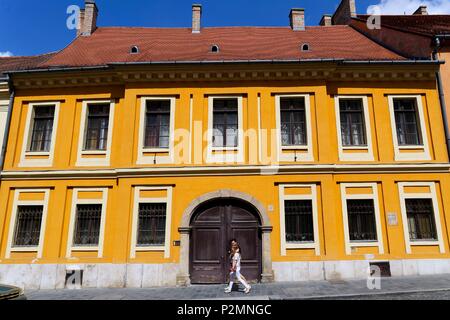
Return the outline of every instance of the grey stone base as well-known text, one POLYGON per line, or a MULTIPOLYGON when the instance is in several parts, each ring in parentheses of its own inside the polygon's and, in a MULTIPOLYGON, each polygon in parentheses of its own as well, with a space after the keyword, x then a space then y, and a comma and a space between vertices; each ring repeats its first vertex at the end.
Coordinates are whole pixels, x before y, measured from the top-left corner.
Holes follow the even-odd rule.
MULTIPOLYGON (((169 287, 184 285, 189 285, 189 278, 180 278, 179 264, 86 264, 68 265, 46 264, 0 264, 0 283, 17 286, 28 290, 49 289, 62 289, 66 287, 65 282, 67 270, 83 270, 82 288, 132 288, 169 287)), ((370 260, 343 260, 339 261, 299 262, 276 262, 272 263, 273 275, 268 274, 263 277, 262 282, 268 282, 297 281, 335 280, 348 279, 367 279, 370 260)), ((435 275, 440 274, 450 274, 450 259, 407 259, 403 260, 390 260, 391 276, 435 275)))
MULTIPOLYGON (((284 281, 304 281, 327 280, 358 279, 367 279, 369 272, 369 263, 373 261, 363 260, 342 260, 338 261, 301 262, 273 262, 274 280, 279 282, 284 281)), ((403 260, 385 260, 390 262, 390 267, 392 276, 435 275, 440 274, 450 274, 450 259, 405 259, 403 260)))
POLYGON ((86 264, 66 265, 48 264, 50 265, 28 264, 0 264, 0 283, 17 286, 28 290, 47 289, 62 289, 66 287, 65 282, 67 270, 83 270, 82 288, 140 288, 170 286, 176 286, 176 278, 179 268, 179 264, 86 264))

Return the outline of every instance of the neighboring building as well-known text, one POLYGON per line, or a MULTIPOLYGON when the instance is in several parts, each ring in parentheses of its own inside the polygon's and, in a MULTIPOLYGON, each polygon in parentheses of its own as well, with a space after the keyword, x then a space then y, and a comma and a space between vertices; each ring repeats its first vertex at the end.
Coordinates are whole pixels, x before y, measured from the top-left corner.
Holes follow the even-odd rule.
POLYGON ((201 7, 193 5, 193 28, 96 28, 97 6, 89 0, 83 13, 79 38, 33 70, 10 72, 16 91, 0 194, 0 281, 30 288, 64 288, 67 272, 83 270, 83 287, 141 287, 225 282, 228 270, 227 247, 230 238, 237 238, 243 249, 243 274, 252 281, 297 281, 327 279, 367 278, 369 265, 378 265, 384 272, 398 275, 450 273, 449 221, 450 217, 450 168, 435 76, 440 65, 431 60, 413 61, 374 42, 347 25, 305 27, 303 9, 291 10, 291 27, 237 27, 201 28, 200 21, 201 7))

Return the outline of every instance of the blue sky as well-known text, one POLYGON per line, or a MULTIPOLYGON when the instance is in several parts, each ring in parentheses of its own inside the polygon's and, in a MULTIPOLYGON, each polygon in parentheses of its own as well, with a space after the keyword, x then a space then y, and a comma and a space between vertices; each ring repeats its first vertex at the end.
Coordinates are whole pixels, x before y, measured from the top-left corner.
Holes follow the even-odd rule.
MULTIPOLYGON (((317 25, 322 15, 326 13, 333 13, 341 0, 96 0, 100 11, 98 26, 133 26, 156 27, 190 27, 191 21, 191 5, 196 2, 201 3, 203 7, 202 26, 278 26, 289 25, 288 16, 290 8, 299 7, 306 8, 306 25, 317 25)), ((22 55, 32 55, 59 50, 69 44, 75 37, 75 31, 66 28, 67 8, 71 5, 84 6, 84 0, 0 0, 0 55, 9 52, 17 56, 22 55)), ((358 13, 365 13, 370 5, 375 5, 381 2, 392 3, 393 0, 357 0, 358 13)), ((429 1, 436 2, 449 0, 402 0, 410 3, 414 6, 419 2, 429 1)))

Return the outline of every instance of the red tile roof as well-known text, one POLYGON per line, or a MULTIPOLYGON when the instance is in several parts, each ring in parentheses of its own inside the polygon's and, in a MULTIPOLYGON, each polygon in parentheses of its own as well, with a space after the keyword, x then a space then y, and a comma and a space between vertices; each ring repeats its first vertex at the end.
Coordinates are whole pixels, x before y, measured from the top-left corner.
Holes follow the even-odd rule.
MULTIPOLYGON (((430 36, 433 36, 439 34, 450 34, 450 15, 381 15, 381 25, 388 26, 395 28, 401 29, 405 31, 418 33, 430 36)), ((358 15, 358 19, 367 20, 369 16, 367 15, 358 15)))
POLYGON ((109 27, 99 28, 89 37, 80 37, 76 39, 66 48, 56 54, 40 67, 73 67, 106 65, 113 63, 148 62, 172 62, 256 60, 327 59, 364 60, 400 60, 404 58, 375 43, 349 26, 337 26, 321 27, 307 27, 305 31, 293 31, 287 27, 225 27, 203 28, 200 34, 193 34, 189 28, 151 28, 109 27), (308 43, 310 47, 310 52, 302 52, 299 47, 304 43, 308 43), (139 46, 140 54, 130 54, 130 48, 135 45, 139 46), (210 47, 215 44, 220 48, 220 53, 211 53, 210 47))
POLYGON ((0 57, 0 77, 4 76, 2 73, 6 71, 13 71, 22 70, 33 69, 38 67, 52 57, 53 57, 54 53, 45 54, 34 56, 28 56, 6 57, 0 57))

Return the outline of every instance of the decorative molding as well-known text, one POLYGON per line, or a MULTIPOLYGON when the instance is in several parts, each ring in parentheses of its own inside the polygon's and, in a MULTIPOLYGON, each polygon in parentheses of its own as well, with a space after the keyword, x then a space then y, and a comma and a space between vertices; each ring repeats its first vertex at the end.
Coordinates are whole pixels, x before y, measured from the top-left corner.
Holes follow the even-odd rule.
POLYGON ((75 251, 98 251, 98 258, 103 258, 104 239, 106 220, 107 207, 108 197, 108 188, 74 188, 72 195, 72 203, 69 224, 69 230, 67 242, 66 254, 66 258, 71 258, 72 252, 75 251), (87 247, 83 247, 73 244, 73 237, 76 223, 77 207, 78 204, 98 204, 102 205, 101 217, 100 222, 99 238, 99 242, 97 246, 87 247), (101 192, 103 196, 99 199, 80 199, 78 196, 79 192, 101 192))
POLYGON ((279 80, 302 80, 306 78, 310 80, 320 79, 326 80, 365 81, 387 81, 391 80, 402 81, 435 80, 435 71, 440 67, 436 65, 416 65, 413 73, 408 65, 390 65, 388 70, 385 65, 380 64, 348 65, 339 65, 335 62, 329 61, 305 63, 300 64, 296 61, 280 63, 273 62, 269 63, 255 64, 245 63, 230 65, 221 64, 212 68, 213 63, 186 66, 181 63, 164 66, 160 64, 132 66, 114 66, 114 69, 78 70, 68 70, 64 72, 50 72, 18 73, 14 74, 14 87, 19 88, 77 87, 113 85, 118 85, 133 82, 173 82, 218 81, 279 80))
POLYGON ((441 254, 445 253, 445 247, 443 237, 443 233, 438 199, 436 191, 436 182, 398 182, 398 188, 400 200, 401 213, 403 225, 404 237, 406 248, 406 253, 411 255, 412 251, 411 248, 414 246, 438 246, 441 254), (406 199, 432 199, 434 217, 437 236, 437 241, 411 241, 409 234, 409 230, 406 207, 406 199), (405 193, 405 187, 428 187, 431 191, 427 193, 405 193))
POLYGON ((279 184, 279 205, 280 227, 281 256, 286 256, 289 249, 314 249, 316 256, 320 256, 320 240, 318 215, 318 209, 317 184, 287 184, 289 185, 279 184), (313 242, 299 243, 289 243, 286 241, 285 228, 285 200, 310 200, 312 204, 312 208, 313 230, 314 240, 313 242), (286 195, 285 192, 285 188, 310 188, 310 194, 286 195))
POLYGON ((450 173, 450 164, 446 163, 426 164, 419 164, 377 164, 369 165, 349 164, 321 165, 314 164, 292 165, 256 166, 208 166, 174 167, 141 168, 127 169, 81 170, 53 170, 43 171, 39 170, 31 171, 2 171, 0 174, 1 180, 30 180, 35 179, 39 180, 46 179, 52 180, 76 178, 79 179, 92 179, 96 178, 111 179, 130 177, 177 176, 239 175, 266 175, 269 171, 272 175, 295 174, 303 174, 326 173, 330 174, 339 173, 351 173, 355 174, 374 173, 382 174, 383 173, 450 173))
POLYGON ((346 255, 351 255, 353 247, 378 247, 378 254, 384 254, 384 250, 382 228, 381 221, 380 202, 378 192, 378 183, 343 183, 340 185, 341 193, 341 200, 344 229, 346 255), (373 200, 375 220, 375 224, 377 236, 377 240, 364 242, 365 241, 353 241, 350 239, 347 204, 347 200, 353 200, 373 200), (367 194, 357 194, 353 195, 347 193, 347 188, 371 188, 371 193, 367 194))

